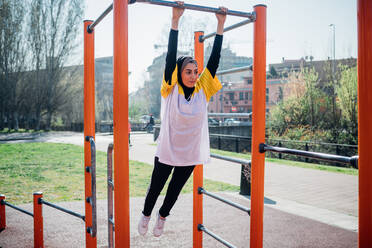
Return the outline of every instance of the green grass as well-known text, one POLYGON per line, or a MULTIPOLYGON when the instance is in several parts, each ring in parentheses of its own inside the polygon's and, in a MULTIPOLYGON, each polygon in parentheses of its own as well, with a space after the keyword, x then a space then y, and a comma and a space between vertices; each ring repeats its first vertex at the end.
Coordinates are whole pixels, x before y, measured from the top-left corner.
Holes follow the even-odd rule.
MULTIPOLYGON (((351 175, 358 175, 358 171, 357 169, 332 166, 318 164, 301 162, 289 160, 272 158, 266 158, 265 161, 267 162, 271 162, 284 165, 293 166, 304 168, 314 169, 326 171, 351 175)), ((216 149, 211 149, 211 153, 214 153, 220 155, 228 156, 249 160, 251 159, 251 155, 248 153, 238 153, 226 151, 224 151, 216 149)))
MULTIPOLYGON (((52 202, 82 200, 84 197, 84 184, 83 147, 67 144, 41 143, 21 143, 17 144, 0 144, 0 194, 4 194, 9 202, 15 204, 28 203, 32 202, 32 196, 33 192, 41 191, 44 195, 45 200, 52 202)), ((153 166, 148 164, 136 161, 130 161, 130 197, 141 197, 145 196, 150 179, 153 166)), ((107 190, 107 160, 105 152, 97 151, 96 164, 97 199, 102 199, 106 198, 107 190)), ((210 191, 239 191, 239 187, 219 182, 208 180, 204 180, 204 186, 210 191)), ((192 193, 192 176, 183 189, 182 193, 192 193)), ((162 193, 165 194, 166 186, 162 193)))

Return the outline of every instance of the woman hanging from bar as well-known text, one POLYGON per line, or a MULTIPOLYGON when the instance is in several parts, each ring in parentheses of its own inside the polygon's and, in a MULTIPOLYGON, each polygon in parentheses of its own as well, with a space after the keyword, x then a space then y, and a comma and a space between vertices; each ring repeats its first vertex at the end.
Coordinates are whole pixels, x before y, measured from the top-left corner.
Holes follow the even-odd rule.
POLYGON ((222 14, 216 14, 217 22, 217 31, 211 55, 206 68, 199 74, 203 68, 198 68, 197 62, 191 57, 182 56, 176 59, 178 38, 178 22, 184 11, 183 2, 177 1, 178 7, 173 7, 172 26, 170 31, 164 76, 161 88, 161 127, 151 180, 138 227, 138 231, 142 235, 146 234, 154 205, 168 178, 173 169, 173 174, 163 203, 157 214, 156 221, 152 234, 157 237, 162 235, 166 218, 169 214, 186 182, 194 170, 195 165, 208 163, 210 159, 210 154, 207 109, 209 99, 223 87, 215 75, 218 67, 223 37, 223 32, 227 9, 220 6, 222 14))

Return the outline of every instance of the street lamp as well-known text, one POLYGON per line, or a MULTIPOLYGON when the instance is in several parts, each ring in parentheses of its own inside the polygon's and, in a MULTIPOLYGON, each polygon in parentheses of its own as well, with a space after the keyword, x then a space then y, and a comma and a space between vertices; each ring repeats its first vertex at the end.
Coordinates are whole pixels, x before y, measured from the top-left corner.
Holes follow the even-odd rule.
POLYGON ((332 27, 333 33, 333 57, 332 70, 333 75, 335 71, 335 24, 331 24, 328 26, 332 27))

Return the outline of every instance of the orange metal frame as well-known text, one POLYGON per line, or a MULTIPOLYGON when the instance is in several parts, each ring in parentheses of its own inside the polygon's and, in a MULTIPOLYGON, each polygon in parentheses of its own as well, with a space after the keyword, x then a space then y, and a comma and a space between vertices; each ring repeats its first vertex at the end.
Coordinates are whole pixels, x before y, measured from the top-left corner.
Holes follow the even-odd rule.
MULTIPOLYGON (((114 139, 115 155, 114 159, 115 201, 115 247, 130 247, 129 216, 129 167, 128 144, 128 12, 128 0, 114 0, 114 139)), ((372 177, 372 155, 369 151, 369 143, 372 139, 372 118, 368 113, 368 109, 372 108, 372 102, 370 97, 372 77, 372 70, 368 70, 368 65, 372 65, 372 33, 371 29, 372 19, 372 0, 358 0, 358 96, 359 118, 359 237, 358 241, 359 247, 372 247, 372 237, 369 232, 372 228, 372 188, 369 182, 372 177)), ((263 244, 264 168, 264 154, 259 153, 259 144, 265 142, 266 64, 266 5, 256 5, 254 9, 256 13, 256 20, 254 24, 253 105, 252 156, 252 187, 250 236, 250 248, 260 248, 263 244)), ((93 33, 89 34, 86 30, 91 21, 85 21, 84 26, 84 44, 85 50, 84 55, 84 119, 84 136, 94 136, 94 38, 93 33)), ((203 222, 202 204, 202 195, 197 194, 197 188, 203 186, 203 174, 202 165, 197 165, 194 171, 194 196, 193 247, 202 247, 202 232, 197 230, 197 224, 203 222)), ((203 68, 203 44, 199 42, 199 37, 203 32, 195 32, 195 57, 200 68, 203 68)), ((86 141, 85 146, 85 164, 90 165, 90 146, 86 141)), ((87 247, 96 247, 96 239, 87 236, 87 247)), ((87 227, 91 218, 89 210, 90 206, 86 204, 87 227)), ((86 180, 86 197, 90 194, 90 180, 86 180)))
MULTIPOLYGON (((91 137, 95 137, 95 90, 94 47, 94 32, 89 33, 87 30, 88 26, 93 22, 92 21, 84 21, 84 161, 85 161, 83 171, 84 169, 85 181, 85 199, 86 199, 92 195, 91 184, 91 174, 84 168, 91 166, 91 153, 90 142, 85 137, 89 136, 91 137)), ((86 200, 85 203, 85 229, 92 225, 92 207, 86 200)), ((92 237, 87 231, 85 231, 86 237, 86 247, 97 247, 97 242, 96 237, 92 237)))
POLYGON ((372 62, 372 0, 358 0, 357 10, 358 24, 358 57, 357 61, 358 65, 358 127, 359 133, 358 137, 359 157, 359 219, 358 245, 360 248, 365 247, 372 247, 372 237, 371 233, 372 227, 372 188, 371 184, 372 172, 372 154, 370 150, 370 144, 372 141, 372 116, 369 111, 372 107, 372 99, 370 95, 372 91, 372 72, 371 68, 372 62))
MULTIPOLYGON (((198 193, 198 187, 203 187, 203 165, 200 164, 195 167, 193 174, 193 248, 202 248, 203 232, 198 230, 198 224, 203 224, 203 195, 198 193)), ((204 67, 204 42, 199 42, 199 37, 203 35, 204 33, 200 31, 194 33, 194 46, 195 50, 194 52, 195 60, 197 61, 199 73, 201 73, 204 67)))

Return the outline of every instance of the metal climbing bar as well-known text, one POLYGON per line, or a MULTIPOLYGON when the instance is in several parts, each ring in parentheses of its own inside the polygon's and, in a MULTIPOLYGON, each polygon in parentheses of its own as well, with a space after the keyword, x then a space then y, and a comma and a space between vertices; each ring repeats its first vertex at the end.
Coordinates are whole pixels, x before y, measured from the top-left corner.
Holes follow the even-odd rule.
POLYGON ((231 244, 227 241, 223 239, 214 233, 207 229, 204 225, 200 224, 198 226, 198 230, 201 231, 205 232, 206 233, 218 241, 223 244, 227 247, 231 248, 235 248, 237 247, 231 244))
POLYGON ((108 246, 109 248, 113 248, 114 240, 114 230, 113 211, 113 192, 114 188, 112 174, 112 163, 113 145, 114 144, 110 143, 107 150, 107 193, 108 213, 108 246))
POLYGON ((92 213, 92 221, 91 234, 94 238, 96 236, 97 224, 97 220, 96 199, 96 147, 94 137, 88 137, 88 136, 85 138, 89 139, 90 144, 91 158, 91 164, 90 166, 86 166, 86 172, 90 173, 91 177, 91 196, 87 197, 87 202, 91 203, 92 213))
MULTIPOLYGON (((175 2, 159 0, 129 0, 129 3, 132 4, 138 2, 151 4, 164 6, 173 7, 181 7, 175 2)), ((182 8, 199 11, 217 13, 223 13, 219 8, 215 8, 203 6, 198 5, 188 4, 185 3, 182 7, 182 8)), ((226 14, 229 15, 243 17, 249 18, 249 19, 253 20, 255 19, 255 15, 253 13, 247 12, 228 10, 226 14)))
POLYGON ((239 72, 248 71, 252 71, 253 69, 253 65, 249 65, 247 66, 241 67, 230 69, 219 71, 216 72, 216 75, 222 75, 231 74, 239 72))
POLYGON ((45 201, 41 198, 39 200, 39 204, 44 204, 51 207, 66 213, 72 215, 81 219, 84 221, 85 221, 85 216, 82 215, 72 211, 59 206, 49 202, 45 201))
POLYGON ((268 151, 282 153, 300 156, 311 158, 328 161, 332 162, 336 162, 344 164, 349 164, 356 168, 358 167, 358 156, 349 157, 322 153, 299 150, 281 147, 277 147, 264 144, 260 144, 259 149, 261 153, 268 151))
MULTIPOLYGON (((226 32, 242 26, 253 22, 255 21, 255 14, 253 11, 254 18, 252 19, 248 19, 238 23, 232 25, 225 28, 224 29, 223 31, 226 32)), ((216 32, 214 32, 209 34, 200 36, 199 39, 200 42, 204 42, 207 39, 212 37, 216 35, 216 32)))
POLYGON ((21 212, 33 217, 34 216, 33 213, 32 213, 28 211, 23 209, 11 204, 8 202, 4 200, 1 200, 0 203, 1 205, 5 205, 14 209, 21 212))
POLYGON ((225 156, 220 155, 216 154, 211 154, 211 157, 227 161, 237 163, 244 165, 249 165, 251 162, 252 161, 241 159, 225 156))
POLYGON ((204 194, 209 196, 220 201, 225 203, 238 209, 248 213, 250 216, 250 209, 243 206, 239 204, 233 202, 217 195, 207 191, 200 187, 198 189, 198 193, 200 194, 204 194))
POLYGON ((90 33, 94 31, 95 26, 99 24, 105 16, 106 16, 111 12, 113 8, 113 4, 111 4, 95 21, 90 25, 88 26, 87 31, 90 33))

